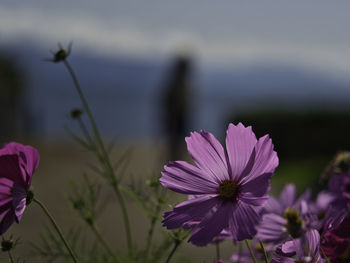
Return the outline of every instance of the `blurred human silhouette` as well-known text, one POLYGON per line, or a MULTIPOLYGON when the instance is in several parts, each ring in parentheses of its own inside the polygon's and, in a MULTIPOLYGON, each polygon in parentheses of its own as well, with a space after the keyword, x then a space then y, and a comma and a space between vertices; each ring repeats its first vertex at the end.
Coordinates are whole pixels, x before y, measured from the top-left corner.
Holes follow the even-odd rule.
POLYGON ((191 58, 187 55, 180 55, 175 57, 165 83, 165 91, 162 98, 163 126, 167 145, 168 157, 167 155, 168 160, 175 160, 179 159, 184 151, 184 138, 188 132, 188 124, 189 110, 191 101, 190 90, 191 92, 192 64, 191 58))
POLYGON ((1 88, 0 97, 0 121, 1 125, 0 134, 0 144, 10 140, 17 134, 17 128, 18 118, 20 103, 20 98, 23 92, 22 83, 23 85, 22 75, 16 66, 14 61, 4 56, 0 56, 0 90, 1 88))

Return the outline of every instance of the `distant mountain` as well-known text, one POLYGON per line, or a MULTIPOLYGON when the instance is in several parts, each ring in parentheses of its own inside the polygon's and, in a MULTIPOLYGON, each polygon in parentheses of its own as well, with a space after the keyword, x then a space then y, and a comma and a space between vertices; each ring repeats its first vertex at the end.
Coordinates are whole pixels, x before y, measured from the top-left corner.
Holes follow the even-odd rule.
MULTIPOLYGON (((235 111, 240 111, 260 107, 285 107, 299 110, 306 107, 342 107, 346 108, 350 99, 350 86, 320 72, 308 69, 300 68, 288 64, 284 65, 266 62, 250 66, 244 66, 234 65, 220 70, 197 65, 194 83, 193 98, 192 129, 204 128, 214 132, 219 130, 218 125, 235 111)), ((101 57, 96 54, 86 54, 79 52, 78 48, 73 46, 73 51, 70 61, 74 67, 102 130, 111 136, 116 135, 127 138, 147 138, 156 136, 160 134, 160 100, 165 78, 171 61, 149 60, 122 57, 112 58, 101 57)), ((29 91, 26 100, 33 118, 39 127, 36 131, 43 135, 58 136, 64 136, 63 126, 74 124, 65 117, 71 109, 80 105, 78 98, 68 74, 63 65, 45 62, 41 60, 50 56, 49 52, 27 43, 27 45, 13 45, 9 47, 0 47, 0 51, 14 57, 25 74, 29 91)))

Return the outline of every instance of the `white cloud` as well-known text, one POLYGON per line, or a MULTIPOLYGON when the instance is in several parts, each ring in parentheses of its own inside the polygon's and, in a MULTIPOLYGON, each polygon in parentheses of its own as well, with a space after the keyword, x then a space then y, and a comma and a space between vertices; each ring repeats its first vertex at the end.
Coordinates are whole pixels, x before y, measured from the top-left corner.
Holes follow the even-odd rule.
MULTIPOLYGON (((58 40, 64 43, 74 40, 76 48, 83 49, 103 55, 110 56, 124 54, 135 56, 161 56, 170 54, 180 46, 184 45, 192 46, 201 61, 208 65, 214 65, 248 63, 267 60, 272 61, 292 63, 328 71, 349 74, 350 70, 350 46, 346 39, 337 40, 334 34, 331 39, 320 35, 322 30, 310 36, 305 32, 298 38, 286 37, 286 32, 282 31, 271 32, 271 34, 249 34, 243 29, 231 29, 227 25, 220 30, 221 24, 215 25, 212 20, 209 24, 200 26, 200 20, 193 24, 178 23, 170 19, 162 24, 148 18, 122 16, 116 17, 96 15, 92 12, 69 12, 55 11, 55 9, 25 8, 20 9, 3 6, 0 10, 0 27, 1 41, 11 42, 19 39, 28 38, 46 47, 53 47, 58 40), (328 41, 316 41, 321 38, 328 41), (303 34, 309 38, 303 39, 303 34)), ((250 20, 250 29, 254 23, 250 20)), ((340 29, 339 38, 343 34, 340 29)), ((287 24, 290 31, 291 25, 287 24)))

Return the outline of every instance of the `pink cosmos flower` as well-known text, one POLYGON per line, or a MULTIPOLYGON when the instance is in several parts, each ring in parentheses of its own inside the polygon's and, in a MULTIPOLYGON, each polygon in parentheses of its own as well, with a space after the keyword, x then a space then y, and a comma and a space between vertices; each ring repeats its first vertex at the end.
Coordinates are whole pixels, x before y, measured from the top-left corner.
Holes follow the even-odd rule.
POLYGON ((256 233, 255 227, 258 223, 260 217, 254 207, 263 205, 267 200, 270 187, 269 181, 278 165, 278 158, 270 138, 266 135, 257 140, 250 127, 244 127, 240 122, 237 126, 230 124, 227 130, 226 141, 227 153, 213 135, 204 131, 191 133, 190 137, 186 138, 187 148, 196 165, 181 161, 169 162, 164 168, 160 181, 163 186, 180 193, 197 196, 178 205, 171 211, 165 213, 163 223, 168 229, 176 229, 194 221, 200 223, 195 226, 188 242, 201 246, 209 243, 224 229, 228 229, 235 240, 251 239, 256 233))
POLYGON ((288 184, 284 188, 280 195, 279 201, 271 196, 263 209, 261 221, 257 227, 257 238, 266 243, 276 245, 289 239, 300 237, 306 230, 311 228, 313 221, 309 219, 310 214, 307 202, 310 198, 311 194, 310 190, 306 190, 299 198, 296 198, 296 187, 292 184, 288 184))
POLYGON ((348 215, 337 228, 334 229, 323 234, 321 238, 321 246, 328 258, 333 262, 341 263, 342 262, 350 262, 350 254, 348 253, 350 250, 350 216, 348 215))
POLYGON ((320 236, 317 230, 313 229, 307 231, 303 237, 287 241, 281 245, 277 248, 271 261, 271 263, 293 263, 297 262, 306 263, 306 262, 313 263, 325 263, 325 260, 321 257, 319 249, 320 247, 320 236))
POLYGON ((39 155, 37 150, 30 146, 25 146, 19 143, 12 142, 5 145, 0 151, 0 227, 0 236, 16 221, 18 224, 26 206, 27 200, 27 196, 30 186, 33 173, 37 169, 39 162, 39 155))

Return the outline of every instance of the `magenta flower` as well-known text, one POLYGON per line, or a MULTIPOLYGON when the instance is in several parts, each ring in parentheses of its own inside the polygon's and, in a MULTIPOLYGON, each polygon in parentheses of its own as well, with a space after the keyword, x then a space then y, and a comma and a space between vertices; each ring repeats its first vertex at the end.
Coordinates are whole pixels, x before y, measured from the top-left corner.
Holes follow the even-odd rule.
POLYGON ((263 209, 263 213, 261 221, 257 228, 257 238, 266 243, 277 245, 289 239, 300 237, 306 230, 311 228, 313 223, 313 217, 310 218, 310 213, 307 202, 310 198, 311 193, 307 189, 297 200, 296 195, 296 189, 294 184, 287 184, 284 188, 280 195, 279 201, 272 197, 271 196, 263 209))
POLYGON ((37 169, 39 162, 39 155, 36 149, 30 146, 25 146, 16 142, 12 142, 5 145, 0 151, 0 227, 0 236, 11 226, 13 222, 19 222, 26 206, 27 200, 27 196, 30 186, 33 173, 37 169))
POLYGON ((191 136, 186 138, 187 148, 196 165, 181 161, 170 162, 164 168, 160 181, 163 186, 180 193, 191 195, 197 195, 197 197, 175 206, 173 210, 165 213, 163 223, 168 229, 174 229, 192 222, 200 222, 194 228, 189 241, 197 245, 206 245, 224 229, 228 228, 235 240, 251 239, 256 233, 255 227, 258 223, 259 216, 254 207, 263 205, 267 200, 270 187, 269 181, 278 165, 278 158, 270 138, 266 135, 257 140, 250 127, 244 127, 240 122, 237 126, 230 124, 227 130, 226 141, 227 153, 213 135, 204 131, 191 133, 191 136))
POLYGON ((347 173, 336 175, 330 178, 328 185, 330 190, 335 196, 333 201, 328 208, 325 216, 323 229, 325 232, 334 229, 341 224, 345 217, 349 214, 350 200, 350 172, 347 173))
POLYGON ((350 254, 348 253, 350 250, 350 216, 348 215, 341 223, 338 227, 334 229, 323 234, 321 238, 321 246, 328 258, 333 262, 350 262, 350 254))
POLYGON ((319 251, 320 245, 320 236, 317 230, 313 229, 307 231, 303 237, 291 240, 284 243, 275 250, 274 256, 271 263, 293 263, 297 262, 306 263, 324 263, 325 261, 321 256, 319 251))

